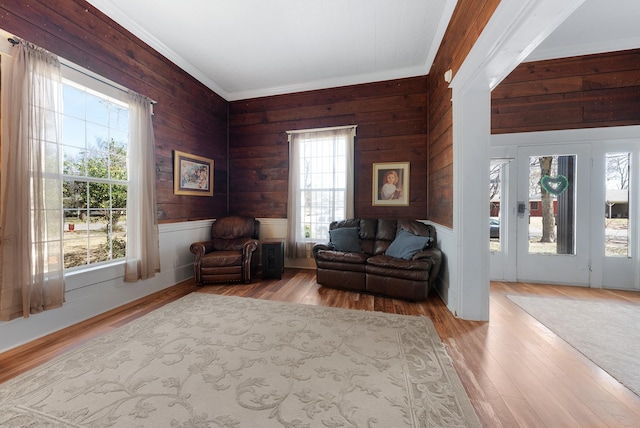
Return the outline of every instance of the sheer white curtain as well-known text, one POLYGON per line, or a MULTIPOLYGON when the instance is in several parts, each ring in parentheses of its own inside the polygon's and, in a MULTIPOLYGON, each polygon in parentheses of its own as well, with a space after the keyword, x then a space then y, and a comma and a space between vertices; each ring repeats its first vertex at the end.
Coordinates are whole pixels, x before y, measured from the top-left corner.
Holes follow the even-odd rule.
MULTIPOLYGON (((286 256, 290 258, 306 258, 313 257, 310 250, 314 242, 313 237, 307 237, 303 226, 302 209, 303 205, 302 196, 302 188, 308 189, 317 195, 322 194, 319 199, 330 199, 320 203, 317 198, 311 197, 312 202, 304 201, 307 206, 313 211, 311 227, 323 225, 317 223, 324 217, 319 211, 325 211, 335 218, 325 219, 327 228, 331 220, 338 220, 353 217, 354 213, 354 148, 355 126, 342 128, 311 130, 307 132, 298 132, 292 131, 289 136, 289 185, 288 190, 286 256), (302 142, 316 141, 317 155, 317 160, 313 160, 314 156, 309 157, 301 152, 302 148, 302 142), (329 189, 318 183, 330 175, 335 187, 329 189), (333 153, 332 164, 325 170, 327 153, 333 153), (336 144, 344 144, 344 153, 339 155, 336 151, 336 144), (308 165, 302 165, 304 157, 308 165), (344 166, 335 163, 344 162, 344 166), (342 180, 342 184, 335 185, 342 180), (318 175, 324 176, 321 180, 318 175), (307 183, 302 182, 306 179, 307 183)), ((326 241, 327 236, 323 236, 318 240, 326 241)))
POLYGON ((294 134, 290 136, 289 149, 289 180, 288 191, 287 214, 287 224, 286 255, 290 258, 303 258, 308 257, 307 244, 303 238, 304 236, 301 230, 301 213, 299 208, 301 195, 300 194, 301 181, 300 174, 301 166, 299 161, 300 157, 300 148, 299 139, 305 137, 301 134, 294 134))
POLYGON ((59 61, 55 56, 26 42, 20 42, 15 48, 13 58, 3 57, 2 108, 2 144, 0 240, 2 263, 0 290, 0 320, 7 320, 59 307, 64 303, 64 286, 62 239, 63 232, 61 164, 59 142, 62 87, 59 61))
POLYGON ((130 164, 129 173, 129 182, 127 198, 127 242, 125 272, 125 282, 133 282, 154 277, 156 272, 160 272, 160 264, 157 217, 155 190, 156 174, 155 157, 155 144, 152 120, 151 99, 130 91, 129 96, 129 159, 130 164))

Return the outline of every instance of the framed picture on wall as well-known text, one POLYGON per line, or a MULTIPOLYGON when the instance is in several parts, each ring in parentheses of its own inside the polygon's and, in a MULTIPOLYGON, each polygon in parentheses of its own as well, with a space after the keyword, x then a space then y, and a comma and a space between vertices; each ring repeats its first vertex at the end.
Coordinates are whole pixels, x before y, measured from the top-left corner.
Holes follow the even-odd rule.
POLYGON ((174 194, 179 195, 212 196, 213 190, 214 160, 174 150, 174 194))
POLYGON ((410 162, 394 162, 392 163, 373 163, 372 205, 405 206, 409 206, 409 178, 410 162))

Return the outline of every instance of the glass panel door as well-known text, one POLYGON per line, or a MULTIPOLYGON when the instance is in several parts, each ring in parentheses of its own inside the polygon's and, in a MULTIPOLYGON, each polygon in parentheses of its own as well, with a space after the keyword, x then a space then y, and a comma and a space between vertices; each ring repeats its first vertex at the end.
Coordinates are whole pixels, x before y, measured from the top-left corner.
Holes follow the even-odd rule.
POLYGON ((556 254, 575 255, 575 207, 576 179, 575 175, 576 155, 551 155, 549 156, 529 156, 529 204, 528 249, 529 254, 556 254))
POLYGON ((588 148, 584 146, 572 145, 548 146, 522 147, 518 149, 519 176, 518 180, 517 235, 517 276, 519 281, 541 282, 574 285, 589 285, 590 279, 590 214, 589 210, 590 198, 590 187, 589 172, 590 158, 588 148))

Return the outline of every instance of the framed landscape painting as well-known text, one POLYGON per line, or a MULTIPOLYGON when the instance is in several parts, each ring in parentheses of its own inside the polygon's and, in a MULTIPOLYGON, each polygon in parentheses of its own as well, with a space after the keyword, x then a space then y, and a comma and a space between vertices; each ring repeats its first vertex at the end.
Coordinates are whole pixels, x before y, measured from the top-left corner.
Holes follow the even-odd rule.
POLYGON ((410 162, 394 162, 392 163, 373 163, 372 205, 405 206, 409 206, 409 174, 410 162))
POLYGON ((212 196, 213 190, 214 160, 174 150, 174 194, 179 195, 212 196))

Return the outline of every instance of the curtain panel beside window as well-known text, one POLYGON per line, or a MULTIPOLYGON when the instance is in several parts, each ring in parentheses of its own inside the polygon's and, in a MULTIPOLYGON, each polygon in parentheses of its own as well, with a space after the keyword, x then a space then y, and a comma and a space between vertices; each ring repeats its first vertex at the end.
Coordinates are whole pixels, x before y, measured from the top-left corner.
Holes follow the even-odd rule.
POLYGON ((56 56, 26 42, 19 42, 13 58, 3 58, 4 71, 2 93, 2 147, 0 243, 1 247, 0 320, 7 320, 59 307, 63 304, 64 296, 63 256, 62 251, 62 188, 59 140, 62 85, 59 62, 56 56))
POLYGON ((155 158, 155 143, 152 120, 152 105, 150 99, 130 91, 129 95, 130 103, 129 128, 130 139, 129 158, 130 165, 135 165, 135 168, 129 168, 129 183, 127 202, 127 243, 125 273, 125 282, 133 282, 154 277, 156 272, 160 272, 160 263, 155 184, 156 173, 155 158))

